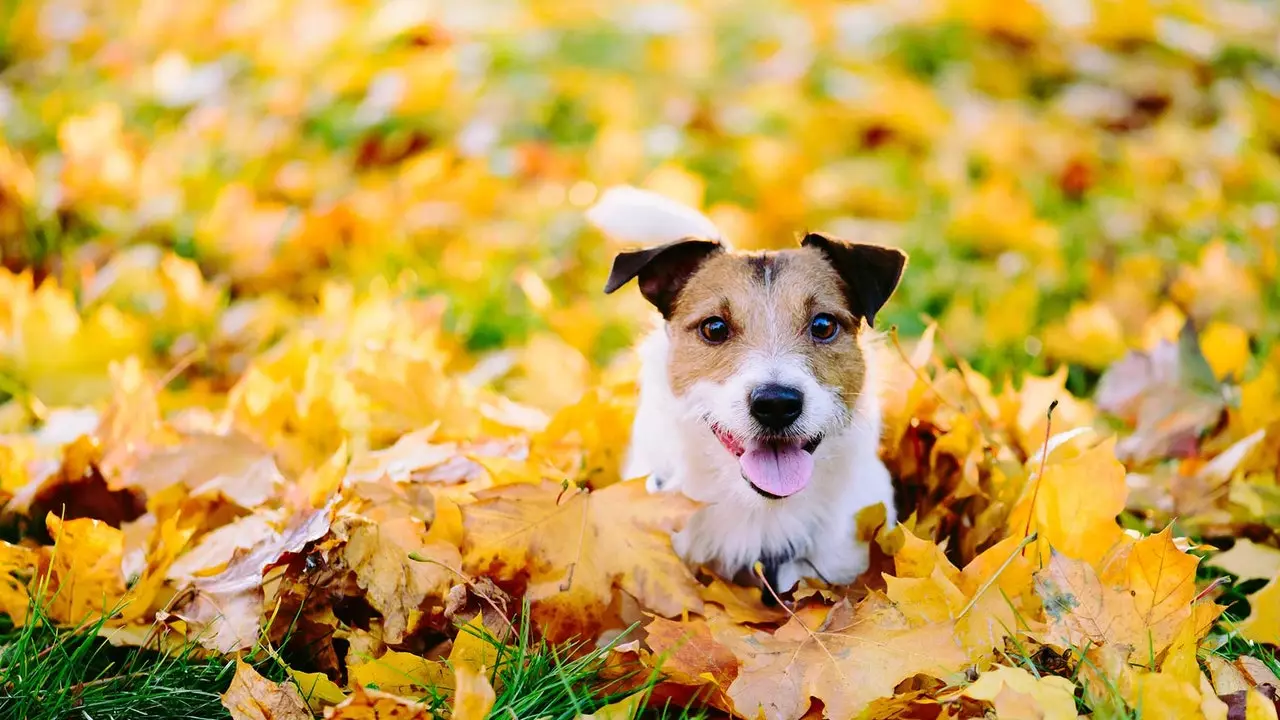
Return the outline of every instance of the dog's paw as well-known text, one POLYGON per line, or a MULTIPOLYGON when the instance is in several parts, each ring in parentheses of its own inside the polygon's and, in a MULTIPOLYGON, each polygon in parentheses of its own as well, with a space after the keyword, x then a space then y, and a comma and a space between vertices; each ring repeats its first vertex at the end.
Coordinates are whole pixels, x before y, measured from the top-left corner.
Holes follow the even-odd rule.
POLYGON ((846 585, 851 583, 869 568, 870 560, 869 548, 866 543, 853 542, 848 544, 834 543, 817 548, 810 553, 807 559, 811 576, 816 571, 820 579, 831 585, 846 585))

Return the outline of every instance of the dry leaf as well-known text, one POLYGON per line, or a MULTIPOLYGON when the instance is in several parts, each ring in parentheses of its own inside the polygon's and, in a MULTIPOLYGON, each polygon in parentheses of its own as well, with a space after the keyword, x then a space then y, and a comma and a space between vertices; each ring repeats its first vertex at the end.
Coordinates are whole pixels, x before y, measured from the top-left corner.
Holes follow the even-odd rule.
POLYGON ((1243 636, 1255 642, 1280 645, 1280 576, 1277 576, 1255 593, 1248 597, 1251 609, 1250 615, 1236 626, 1243 636))
POLYGON ((483 673, 483 670, 478 671, 466 666, 455 667, 455 678, 452 720, 485 720, 496 699, 495 691, 483 673))
POLYGON ((617 586, 659 614, 672 617, 685 610, 699 611, 703 605, 690 572, 672 551, 670 533, 679 528, 693 509, 692 502, 674 495, 649 495, 642 480, 621 482, 594 493, 564 491, 552 484, 504 486, 480 494, 476 503, 464 507, 464 521, 467 533, 464 554, 465 565, 472 574, 488 574, 500 581, 508 581, 527 571, 530 576, 529 596, 535 616, 547 637, 556 641, 597 631, 617 586))
POLYGON ((1280 550, 1267 546, 1256 544, 1246 538, 1239 538, 1231 549, 1214 555, 1206 562, 1210 566, 1220 568, 1235 575, 1242 581, 1254 579, 1269 579, 1280 576, 1280 550))
POLYGON ((407 652, 390 651, 377 658, 364 661, 349 667, 349 686, 353 691, 368 688, 408 697, 420 697, 435 689, 451 689, 453 685, 453 672, 442 663, 427 660, 407 652))
POLYGON ((229 688, 222 696, 222 704, 231 714, 233 720, 310 720, 311 714, 301 697, 296 686, 290 682, 274 683, 263 677, 243 661, 236 660, 236 670, 229 688))
POLYGON ((811 697, 822 701, 826 712, 835 717, 852 717, 876 698, 890 696, 899 682, 915 674, 946 675, 959 670, 970 660, 953 639, 954 628, 948 622, 911 627, 902 616, 872 598, 852 610, 837 604, 821 628, 809 631, 794 618, 772 635, 757 632, 747 636, 730 648, 743 664, 728 691, 738 713, 752 717, 760 714, 769 720, 796 720, 804 715, 811 697))
POLYGON ((999 718, 1038 718, 1042 720, 1073 720, 1078 717, 1074 694, 1074 686, 1069 679, 1058 677, 1036 677, 1023 669, 1004 666, 998 666, 981 674, 975 682, 963 691, 963 696, 992 702, 999 718))
POLYGON ((424 704, 411 701, 393 694, 373 690, 357 689, 349 698, 339 705, 326 709, 324 717, 328 720, 435 720, 424 704))
POLYGON ((335 529, 335 533, 348 538, 342 556, 353 571, 359 587, 366 592, 368 603, 383 616, 383 631, 389 644, 399 643, 405 635, 417 627, 424 603, 431 597, 442 599, 455 579, 455 569, 461 565, 461 558, 456 547, 440 542, 428 542, 426 530, 422 523, 409 518, 401 518, 376 524, 365 519, 355 519, 335 529), (412 559, 411 554, 416 557, 429 558, 430 562, 412 559))

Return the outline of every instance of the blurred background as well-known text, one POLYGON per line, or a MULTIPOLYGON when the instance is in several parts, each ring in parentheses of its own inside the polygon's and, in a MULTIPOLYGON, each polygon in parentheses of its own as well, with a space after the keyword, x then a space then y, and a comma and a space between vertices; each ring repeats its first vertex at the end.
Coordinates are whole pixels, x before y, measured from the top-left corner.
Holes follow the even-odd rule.
POLYGON ((948 349, 992 377, 1070 365, 1068 388, 1083 394, 1127 348, 1148 348, 1194 319, 1207 347, 1229 348, 1241 374, 1265 361, 1280 331, 1277 260, 1280 226, 1280 6, 1269 0, 982 0, 613 2, 184 0, 3 0, 0 4, 0 337, 0 400, 14 400, 0 424, 19 428, 45 405, 96 402, 110 392, 110 363, 128 358, 173 377, 167 404, 271 403, 265 379, 330 399, 338 422, 345 387, 289 353, 324 355, 329 336, 402 321, 387 299, 410 298, 433 351, 409 355, 445 377, 464 377, 549 411, 573 401, 610 371, 648 315, 639 293, 601 294, 614 245, 584 224, 583 213, 605 188, 621 182, 650 188, 705 209, 740 247, 783 247, 808 228, 905 247, 914 261, 884 319, 909 337, 935 318, 948 349))

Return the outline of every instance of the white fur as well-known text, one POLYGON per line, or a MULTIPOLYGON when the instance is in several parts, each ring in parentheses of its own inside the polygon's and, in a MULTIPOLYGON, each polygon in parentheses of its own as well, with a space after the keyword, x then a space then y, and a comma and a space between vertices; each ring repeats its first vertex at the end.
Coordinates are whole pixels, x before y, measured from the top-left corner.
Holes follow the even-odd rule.
POLYGON ((670 346, 665 325, 653 330, 641 345, 640 398, 625 473, 627 477, 647 476, 650 492, 677 490, 705 504, 673 539, 675 550, 688 563, 708 566, 729 578, 768 554, 793 556, 779 569, 777 593, 790 589, 804 576, 838 584, 850 583, 868 567, 868 547, 856 539, 856 514, 865 507, 883 502, 891 523, 894 517, 892 479, 877 454, 881 426, 879 397, 875 391, 874 351, 863 340, 867 370, 864 388, 851 414, 837 398, 838 389, 821 387, 802 361, 792 355, 763 353, 751 359, 726 384, 697 383, 684 399, 675 397, 669 383, 670 346), (738 459, 721 445, 709 428, 708 418, 742 437, 749 435, 748 389, 765 380, 781 381, 803 389, 806 409, 797 423, 805 432, 825 434, 815 453, 815 469, 808 487, 792 497, 777 500, 761 497, 744 481, 738 459))
MULTIPOLYGON (((641 344, 640 398, 624 473, 627 478, 646 476, 649 492, 678 491, 705 504, 672 540, 677 553, 688 563, 707 566, 729 578, 768 555, 788 555, 792 558, 778 569, 776 592, 788 591, 804 576, 839 584, 851 582, 868 567, 868 547, 856 539, 856 514, 865 507, 883 502, 890 522, 895 518, 891 477, 877 454, 881 428, 881 414, 875 374, 875 351, 869 345, 866 327, 861 340, 866 369, 864 387, 851 413, 840 398, 840 388, 822 387, 802 358, 787 351, 784 341, 757 351, 726 383, 699 382, 682 398, 675 397, 669 384, 670 346, 666 324, 660 323, 641 344), (750 389, 764 382, 782 382, 802 390, 806 407, 796 426, 799 435, 825 435, 814 455, 815 468, 807 488, 786 499, 767 499, 756 493, 743 478, 739 460, 721 445, 709 427, 712 421, 741 438, 755 435, 747 403, 750 389)), ((701 237, 727 243, 709 218, 695 210, 657 194, 624 186, 609 189, 587 214, 589 222, 622 241, 651 246, 690 237, 701 237)))
POLYGON ((720 231, 709 218, 692 208, 656 193, 627 186, 615 186, 606 191, 595 205, 587 211, 586 218, 601 231, 624 242, 646 246, 658 245, 692 237, 723 241, 720 231))

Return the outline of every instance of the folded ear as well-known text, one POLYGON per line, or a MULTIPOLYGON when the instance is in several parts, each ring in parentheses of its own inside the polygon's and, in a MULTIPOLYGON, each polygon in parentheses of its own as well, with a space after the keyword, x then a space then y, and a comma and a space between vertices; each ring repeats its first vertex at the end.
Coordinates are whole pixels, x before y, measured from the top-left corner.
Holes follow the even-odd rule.
POLYGON ((852 312, 866 319, 869 325, 874 326, 874 318, 898 286, 908 259, 907 254, 898 249, 877 245, 851 242, 819 233, 808 233, 801 241, 801 246, 817 248, 823 253, 845 283, 846 297, 852 312))
POLYGON ((715 241, 688 238, 645 249, 621 253, 615 258, 610 275, 604 289, 606 294, 611 293, 638 277, 641 294, 661 312, 664 318, 669 318, 676 297, 687 281, 707 257, 714 253, 723 251, 721 244, 715 241))

